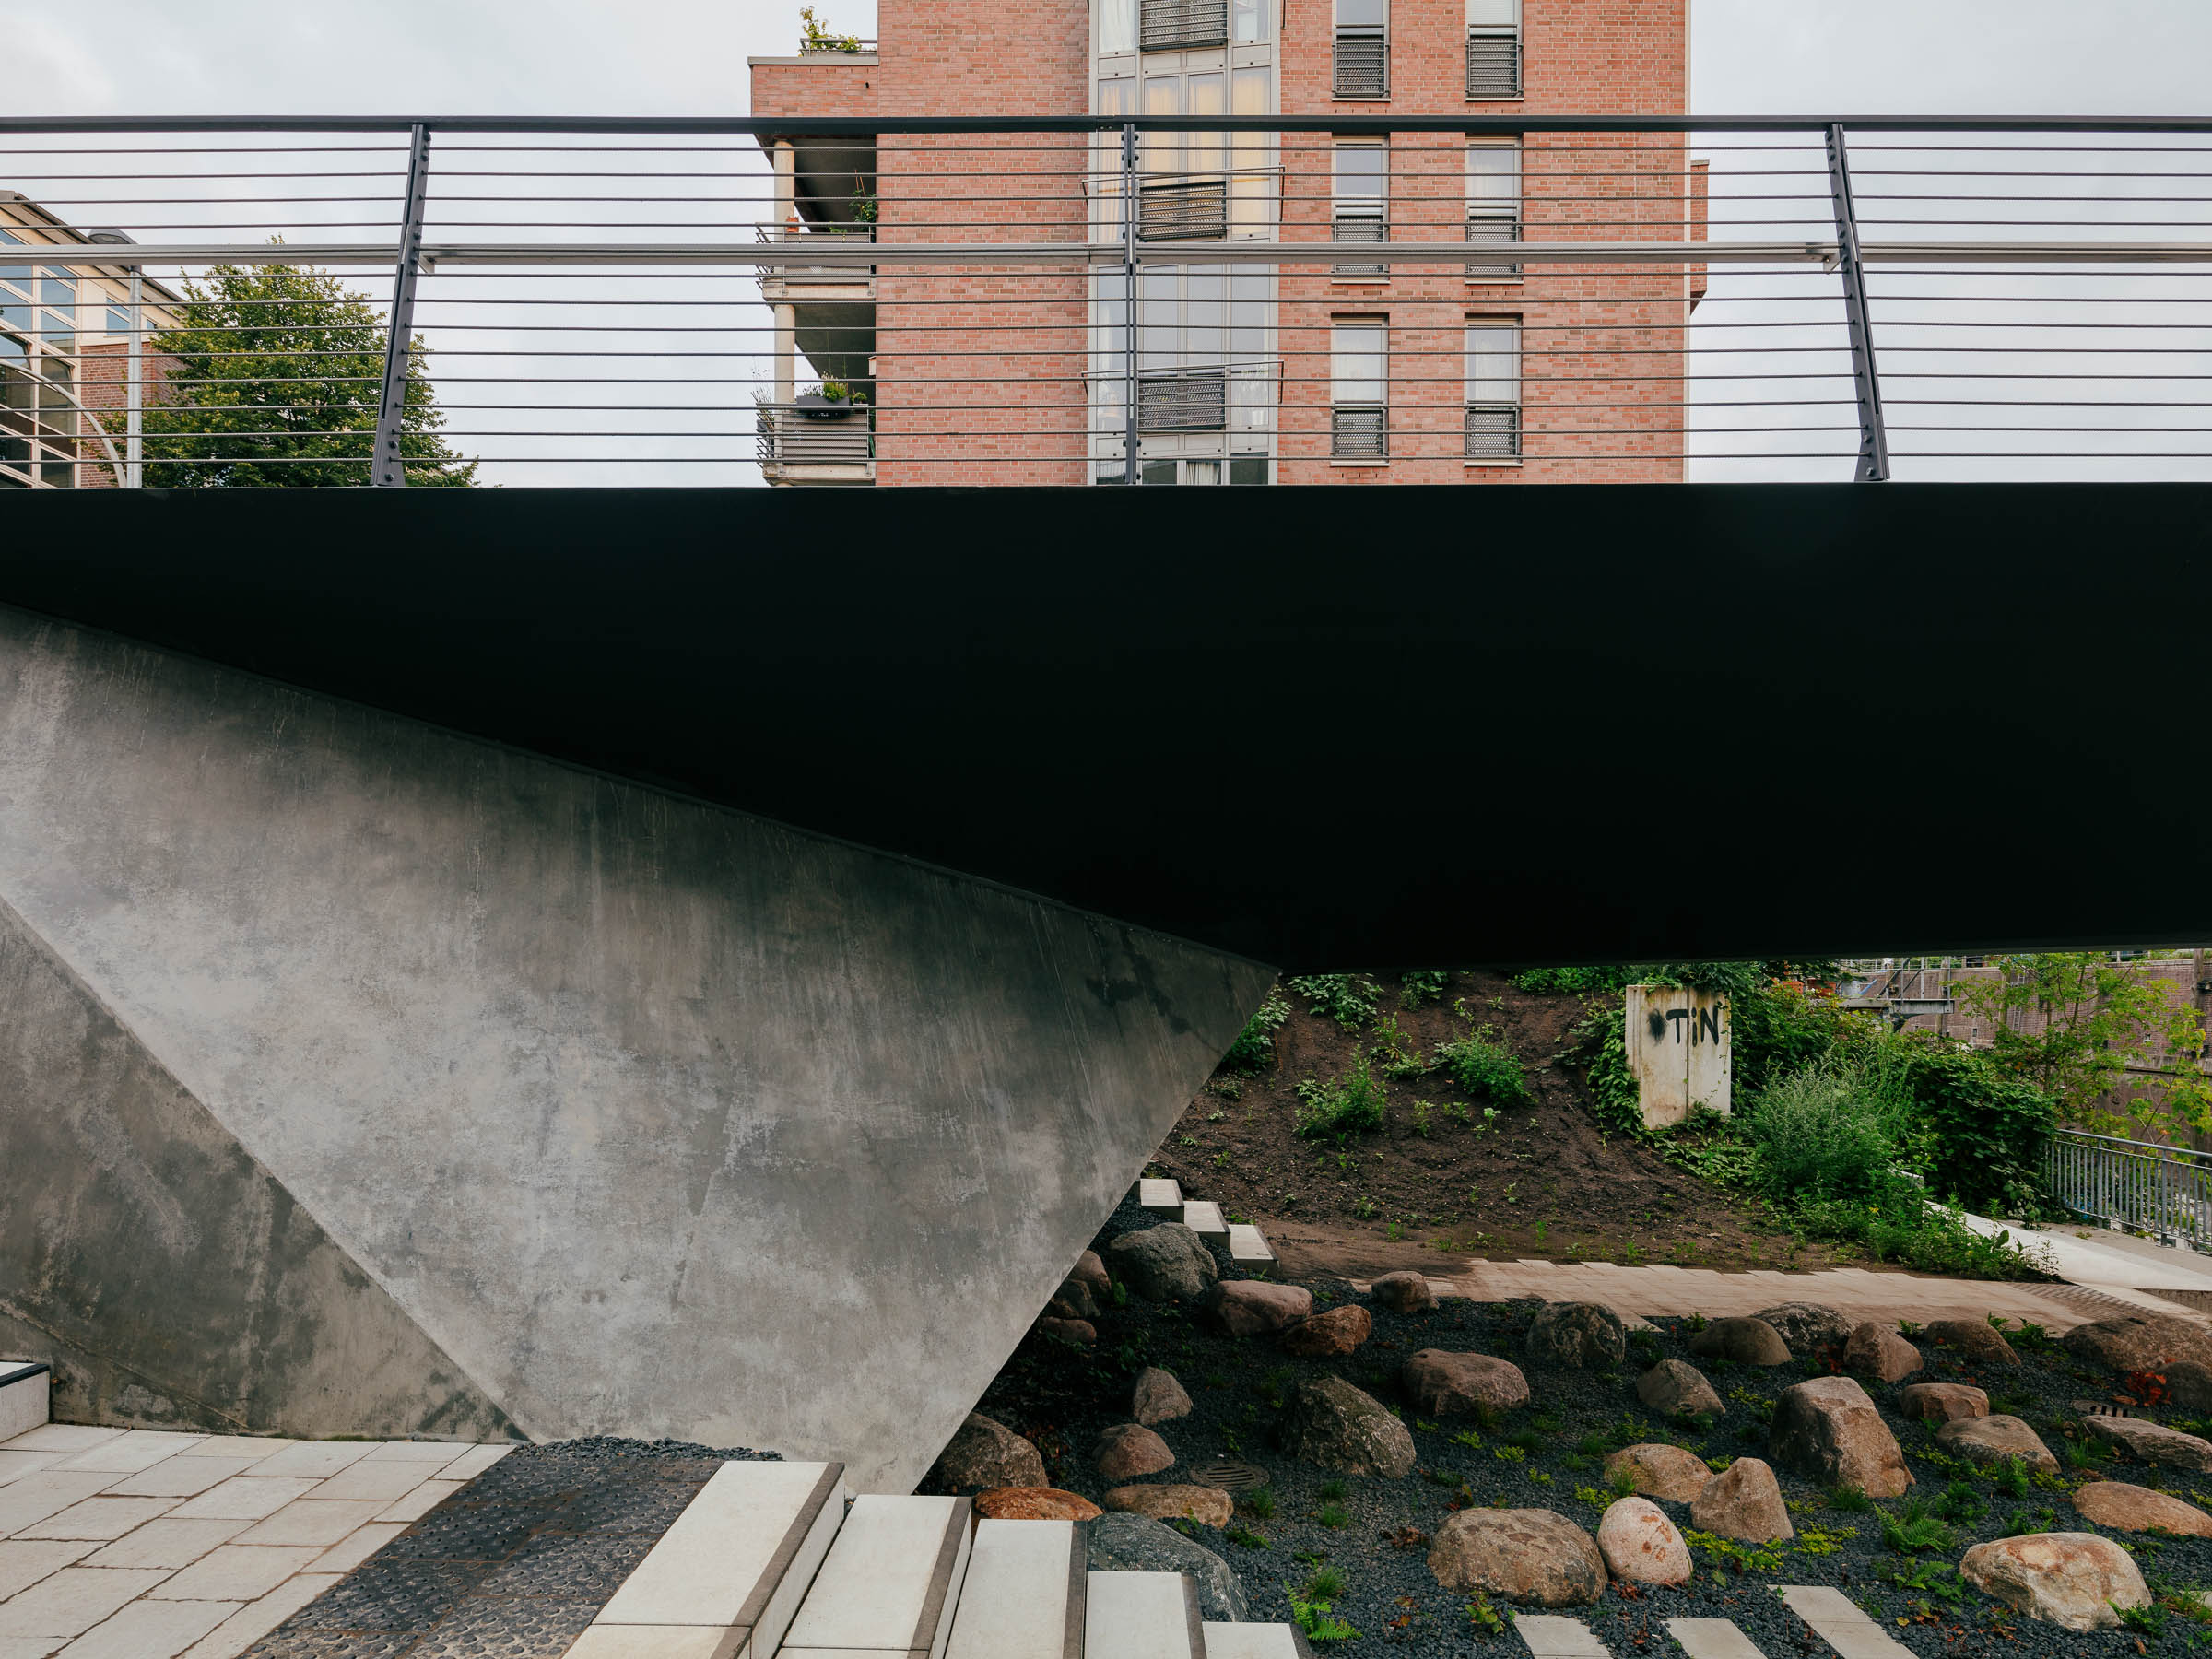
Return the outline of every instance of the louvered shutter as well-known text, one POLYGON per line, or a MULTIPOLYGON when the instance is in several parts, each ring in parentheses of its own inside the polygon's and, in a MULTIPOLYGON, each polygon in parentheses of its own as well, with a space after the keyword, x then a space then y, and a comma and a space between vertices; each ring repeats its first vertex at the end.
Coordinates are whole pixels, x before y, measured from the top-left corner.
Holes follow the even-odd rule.
POLYGON ((1467 41, 1466 95, 1469 100, 1510 100, 1522 96, 1521 37, 1517 30, 1470 33, 1467 41))
POLYGON ((1380 31, 1341 31, 1335 36, 1333 91, 1339 98, 1383 98, 1389 93, 1387 33, 1380 31))
POLYGON ((1387 433, 1386 410, 1380 408, 1334 408, 1332 412, 1332 458, 1354 460, 1387 458, 1387 433))
POLYGON ((1229 0, 1142 0, 1140 48, 1146 52, 1219 47, 1229 43, 1229 0))

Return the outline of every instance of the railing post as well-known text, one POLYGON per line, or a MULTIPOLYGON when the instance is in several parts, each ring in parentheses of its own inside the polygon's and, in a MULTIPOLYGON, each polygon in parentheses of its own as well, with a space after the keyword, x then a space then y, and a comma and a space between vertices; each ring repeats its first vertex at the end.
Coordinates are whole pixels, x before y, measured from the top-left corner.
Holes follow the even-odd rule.
POLYGON ((380 408, 372 461, 372 484, 382 488, 406 486, 400 445, 412 331, 412 314, 423 231, 430 130, 420 123, 412 127, 407 184, 394 296, 390 312, 386 356, 382 371, 380 408))
POLYGON ((1132 488, 1139 485, 1138 441, 1138 386, 1137 365, 1138 342, 1137 258, 1137 130, 1134 122, 1124 124, 1123 134, 1123 205, 1124 259, 1124 484, 1132 488))
POLYGON ((1861 439, 1856 475, 1857 481, 1888 481, 1890 466, 1850 174, 1844 130, 1840 123, 1827 128, 1827 150, 1844 299, 1845 316, 1857 402, 1861 439))
POLYGON ((130 328, 127 349, 126 434, 124 488, 143 488, 143 266, 129 267, 128 296, 130 328))

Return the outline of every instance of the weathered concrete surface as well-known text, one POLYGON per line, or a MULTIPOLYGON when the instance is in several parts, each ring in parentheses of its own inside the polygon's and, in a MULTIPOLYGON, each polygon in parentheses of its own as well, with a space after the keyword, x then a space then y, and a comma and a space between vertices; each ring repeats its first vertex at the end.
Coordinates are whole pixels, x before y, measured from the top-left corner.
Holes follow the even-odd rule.
MULTIPOLYGON (((656 1433, 845 1460, 864 1489, 905 1490, 923 1474, 1265 990, 1266 969, 980 883, 177 657, 0 609, 0 901, 490 1403, 531 1434, 656 1433)), ((0 1206, 37 1206, 48 1172, 15 1158, 0 1168, 0 1206)), ((130 1239, 84 1231, 76 1251, 129 1250, 130 1239)), ((43 1225, 105 1230, 56 1209, 43 1225)))

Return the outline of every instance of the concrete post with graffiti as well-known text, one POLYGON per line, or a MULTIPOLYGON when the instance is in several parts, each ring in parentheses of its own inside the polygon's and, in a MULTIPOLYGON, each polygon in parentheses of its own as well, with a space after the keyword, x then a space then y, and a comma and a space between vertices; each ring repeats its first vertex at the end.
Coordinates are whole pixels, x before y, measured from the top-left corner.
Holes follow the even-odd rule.
POLYGON ((1625 1014, 1628 1065, 1639 1086, 1643 1124, 1653 1128, 1681 1123, 1695 1107, 1705 1107, 1724 1114, 1731 1111, 1732 1035, 1728 1003, 1722 995, 1678 987, 1634 983, 1627 988, 1625 1014))

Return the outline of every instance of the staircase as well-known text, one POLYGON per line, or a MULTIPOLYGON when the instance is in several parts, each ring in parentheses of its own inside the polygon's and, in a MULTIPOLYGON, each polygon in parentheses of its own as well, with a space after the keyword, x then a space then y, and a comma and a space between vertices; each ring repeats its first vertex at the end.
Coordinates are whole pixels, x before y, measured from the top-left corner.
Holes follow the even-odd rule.
POLYGON ((1178 1182, 1171 1179, 1144 1178, 1138 1183, 1138 1203, 1147 1212, 1188 1226, 1207 1242, 1225 1242, 1233 1264, 1251 1272, 1270 1269, 1276 1265, 1276 1256, 1256 1225, 1225 1222, 1218 1203, 1185 1199, 1178 1182))
POLYGON ((735 1462, 723 1465, 568 1651, 566 1659, 1299 1659, 1304 1649, 1289 1625, 1204 1624, 1187 1574, 1088 1571, 1083 1525, 1075 1522, 975 1520, 969 1499, 848 1495, 841 1465, 735 1462))

